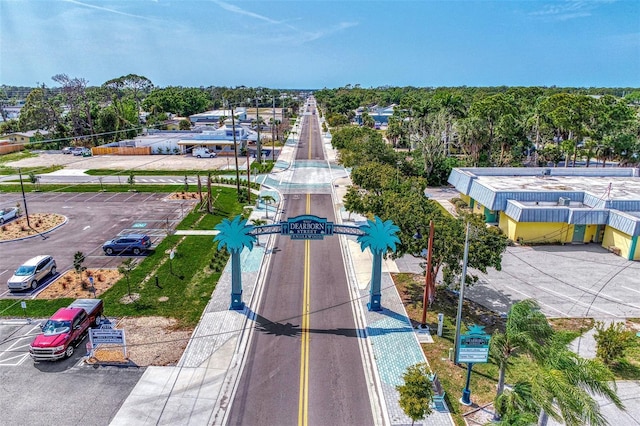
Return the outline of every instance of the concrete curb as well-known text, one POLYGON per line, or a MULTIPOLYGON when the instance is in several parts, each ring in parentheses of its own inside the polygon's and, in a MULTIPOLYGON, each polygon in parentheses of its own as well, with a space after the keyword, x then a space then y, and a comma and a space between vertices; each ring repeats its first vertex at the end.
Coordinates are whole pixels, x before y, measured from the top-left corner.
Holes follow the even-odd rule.
POLYGON ((62 216, 64 217, 64 221, 63 222, 48 230, 44 232, 41 232, 36 234, 9 240, 2 240, 1 239, 0 244, 5 243, 11 242, 20 241, 40 236, 41 237, 54 231, 64 225, 68 222, 68 218, 66 216, 62 216))

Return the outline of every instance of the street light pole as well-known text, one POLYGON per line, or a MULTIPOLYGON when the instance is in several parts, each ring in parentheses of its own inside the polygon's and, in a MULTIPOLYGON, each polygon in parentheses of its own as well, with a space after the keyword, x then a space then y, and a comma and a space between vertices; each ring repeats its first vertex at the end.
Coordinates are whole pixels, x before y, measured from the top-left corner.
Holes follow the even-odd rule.
POLYGON ((455 344, 455 351, 454 355, 455 363, 458 364, 458 356, 460 341, 460 332, 462 315, 462 311, 464 296, 465 282, 467 267, 469 247, 469 240, 470 224, 471 223, 467 222, 464 251, 462 272, 458 306, 456 323, 455 344))
POLYGON ((235 125, 235 119, 233 107, 231 105, 232 125, 233 138, 234 146, 234 150, 236 174, 237 197, 240 197, 240 181, 239 172, 238 153, 237 142, 236 138, 235 125))

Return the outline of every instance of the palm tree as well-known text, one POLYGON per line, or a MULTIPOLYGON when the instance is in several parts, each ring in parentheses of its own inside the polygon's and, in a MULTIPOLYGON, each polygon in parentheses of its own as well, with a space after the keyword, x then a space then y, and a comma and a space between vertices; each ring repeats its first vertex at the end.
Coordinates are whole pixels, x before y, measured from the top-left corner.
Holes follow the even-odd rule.
POLYGON ((527 426, 536 423, 537 419, 536 413, 538 409, 533 402, 531 384, 527 382, 517 382, 512 389, 507 389, 496 398, 494 405, 497 414, 499 414, 500 420, 496 424, 507 426, 527 426))
POLYGON ((543 351, 531 365, 527 377, 516 383, 512 389, 505 389, 495 400, 496 413, 502 417, 498 424, 511 425, 529 425, 537 422, 539 426, 546 425, 549 416, 559 422, 563 422, 568 426, 588 425, 597 426, 606 425, 607 421, 601 414, 599 405, 592 395, 601 395, 621 409, 625 408, 616 393, 616 387, 613 375, 601 361, 584 359, 567 348, 567 343, 557 334, 546 343, 543 351))
POLYGON ((214 238, 214 242, 218 242, 218 249, 227 248, 232 258, 232 285, 231 304, 230 309, 239 310, 245 308, 241 298, 242 293, 240 254, 245 246, 252 250, 256 237, 250 234, 254 227, 246 224, 248 221, 241 216, 236 216, 232 221, 225 219, 213 228, 219 231, 219 234, 214 238))
MULTIPOLYGON (((267 224, 267 221, 266 221, 262 219, 252 219, 251 222, 254 227, 262 226, 267 224)), ((256 246, 260 247, 260 242, 259 235, 256 235, 256 246)))
POLYGON ((381 269, 382 254, 390 250, 395 251, 397 243, 400 243, 400 239, 395 235, 400 229, 389 220, 383 222, 380 218, 376 216, 374 221, 368 220, 366 225, 362 225, 358 228, 364 233, 357 238, 363 252, 368 247, 373 255, 373 259, 371 280, 369 310, 382 310, 380 303, 381 269))
POLYGON ((270 204, 275 203, 275 201, 276 201, 274 197, 270 195, 265 195, 261 197, 263 201, 265 204, 265 213, 267 220, 268 218, 268 208, 270 204))
POLYGON ((613 374, 603 363, 598 360, 584 359, 568 349, 566 343, 558 339, 554 339, 547 347, 546 354, 535 364, 536 370, 530 377, 533 400, 540 409, 538 420, 538 425, 546 425, 549 416, 558 421, 562 421, 568 426, 588 425, 597 426, 609 424, 601 413, 598 403, 592 395, 602 396, 620 409, 625 409, 616 392, 616 386, 613 374))
POLYGON ((496 399, 500 398, 504 390, 506 370, 510 367, 512 358, 524 354, 538 357, 543 344, 553 335, 553 331, 544 315, 540 312, 538 303, 530 298, 513 304, 508 315, 504 333, 497 331, 493 333, 490 344, 490 354, 493 360, 499 367, 499 374, 496 399))

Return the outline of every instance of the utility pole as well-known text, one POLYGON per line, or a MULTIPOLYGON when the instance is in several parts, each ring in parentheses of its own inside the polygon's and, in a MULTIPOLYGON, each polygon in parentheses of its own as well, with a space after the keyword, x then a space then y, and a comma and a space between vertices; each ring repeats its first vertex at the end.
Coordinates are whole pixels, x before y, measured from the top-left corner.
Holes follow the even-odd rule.
POLYGON ((256 98, 256 114, 257 136, 257 159, 258 163, 261 163, 261 148, 260 129, 261 125, 260 124, 259 113, 258 102, 258 98, 256 98))
POLYGON ((469 238, 470 224, 471 223, 467 222, 464 251, 463 262, 460 291, 459 294, 459 301, 457 315, 456 325, 455 344, 455 348, 454 359, 456 364, 458 364, 458 356, 460 341, 460 333, 462 314, 463 303, 464 297, 465 281, 467 269, 468 256, 469 248, 469 238))
POLYGON ((421 323, 421 327, 424 328, 426 327, 426 318, 427 308, 432 294, 432 254, 433 250, 434 230, 434 225, 433 220, 430 220, 430 227, 428 243, 427 254, 427 260, 425 281, 425 285, 423 297, 423 310, 421 323))
POLYGON ((27 227, 31 228, 28 211, 27 205, 25 192, 24 189, 22 176, 20 167, 18 169, 22 194, 24 207, 25 209, 25 214, 27 222, 27 227))
POLYGON ((275 128, 276 124, 275 107, 275 96, 272 96, 272 157, 275 164, 275 128))
POLYGON ((238 154, 237 142, 236 138, 235 125, 235 117, 233 107, 232 105, 231 107, 232 123, 232 127, 234 147, 234 151, 236 171, 236 180, 237 192, 238 198, 240 195, 240 188, 238 154))
POLYGON ((250 153, 248 148, 248 146, 246 150, 247 158, 247 191, 248 203, 250 206, 251 202, 251 190, 250 169, 250 153))

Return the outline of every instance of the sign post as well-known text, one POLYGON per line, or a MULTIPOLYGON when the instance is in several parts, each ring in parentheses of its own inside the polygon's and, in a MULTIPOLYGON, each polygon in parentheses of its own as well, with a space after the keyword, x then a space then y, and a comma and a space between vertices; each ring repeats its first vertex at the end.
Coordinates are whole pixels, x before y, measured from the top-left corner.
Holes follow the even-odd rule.
POLYGON ((458 352, 456 358, 458 363, 467 363, 467 372, 466 385, 462 392, 461 403, 468 406, 472 404, 470 398, 471 393, 470 386, 470 382, 471 374, 474 363, 484 363, 488 362, 490 335, 484 332, 484 326, 472 325, 467 333, 460 336, 460 344, 458 348, 458 352))

